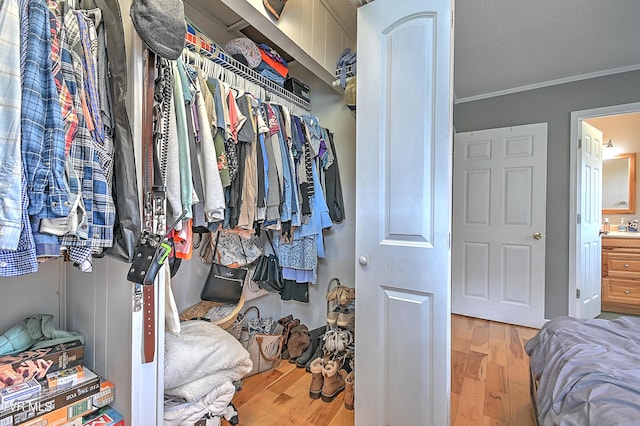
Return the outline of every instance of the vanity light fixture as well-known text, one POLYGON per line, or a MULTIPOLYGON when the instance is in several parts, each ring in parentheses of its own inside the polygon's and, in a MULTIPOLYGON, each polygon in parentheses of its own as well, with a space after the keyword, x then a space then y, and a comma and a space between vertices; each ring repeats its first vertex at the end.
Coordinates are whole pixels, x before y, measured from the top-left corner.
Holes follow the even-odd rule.
POLYGON ((612 144, 612 140, 610 138, 609 140, 605 147, 608 148, 612 148, 615 146, 612 144))

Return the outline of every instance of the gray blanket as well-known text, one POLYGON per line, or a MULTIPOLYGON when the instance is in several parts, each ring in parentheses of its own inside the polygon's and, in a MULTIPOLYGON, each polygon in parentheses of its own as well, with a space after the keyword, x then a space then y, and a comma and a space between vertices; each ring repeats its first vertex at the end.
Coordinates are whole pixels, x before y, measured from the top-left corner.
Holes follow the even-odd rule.
POLYGON ((640 318, 623 317, 613 320, 594 319, 586 321, 568 317, 560 317, 546 323, 537 335, 526 344, 525 348, 531 359, 531 366, 534 376, 538 381, 538 420, 541 425, 583 426, 588 425, 640 425, 640 318))

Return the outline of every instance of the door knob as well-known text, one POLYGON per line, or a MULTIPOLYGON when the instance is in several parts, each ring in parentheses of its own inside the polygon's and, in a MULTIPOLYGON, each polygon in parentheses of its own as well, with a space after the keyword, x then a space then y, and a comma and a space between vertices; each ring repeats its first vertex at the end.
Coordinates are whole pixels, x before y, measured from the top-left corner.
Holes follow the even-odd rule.
POLYGON ((366 256, 360 256, 358 261, 361 266, 366 266, 368 262, 368 260, 366 256))
POLYGON ((532 234, 533 238, 537 240, 543 239, 541 238, 543 237, 542 234, 540 232, 536 232, 532 234))

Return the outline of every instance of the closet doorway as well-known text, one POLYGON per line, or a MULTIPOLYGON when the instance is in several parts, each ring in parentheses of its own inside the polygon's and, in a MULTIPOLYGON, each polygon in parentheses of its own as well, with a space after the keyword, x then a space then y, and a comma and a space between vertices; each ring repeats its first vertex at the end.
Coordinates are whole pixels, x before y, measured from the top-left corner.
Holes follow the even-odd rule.
MULTIPOLYGON (((599 132, 607 127, 607 120, 618 120, 624 115, 640 116, 640 102, 571 112, 571 153, 570 212, 577 212, 570 215, 569 246, 569 303, 568 310, 569 316, 580 318, 592 318, 600 314, 601 292, 601 238, 599 234, 602 217, 602 197, 593 197, 593 185, 597 185, 600 191, 602 179, 601 173, 597 181, 585 178, 593 175, 585 172, 598 166, 600 172, 602 159, 610 154, 607 150, 614 150, 633 152, 640 150, 640 143, 637 138, 616 138, 612 132, 599 132), (600 152, 596 159, 588 160, 586 149, 593 139, 592 152, 600 152), (613 149, 606 146, 610 137, 612 141, 613 149), (592 132, 589 128, 596 128, 596 133, 592 132), (597 138, 598 132, 602 133, 602 137, 597 138)), ((614 225, 618 223, 621 216, 617 215, 612 218, 614 225)))

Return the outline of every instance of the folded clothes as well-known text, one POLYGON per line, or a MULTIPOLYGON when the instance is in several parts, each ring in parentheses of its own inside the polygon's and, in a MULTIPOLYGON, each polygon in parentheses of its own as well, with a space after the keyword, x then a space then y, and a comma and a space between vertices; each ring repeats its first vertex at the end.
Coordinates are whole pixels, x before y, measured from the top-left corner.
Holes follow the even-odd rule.
POLYGON ((274 54, 280 56, 274 50, 268 51, 258 45, 262 60, 261 64, 255 69, 259 70, 266 65, 270 66, 273 70, 279 74, 284 78, 287 78, 288 74, 288 65, 285 60, 280 57, 280 60, 274 58, 274 54))
POLYGON ((282 64, 286 67, 288 67, 288 64, 286 60, 276 51, 269 46, 263 43, 257 45, 258 48, 262 50, 265 54, 275 61, 280 63, 282 64))
POLYGON ((285 78, 284 78, 278 73, 269 68, 264 68, 258 73, 264 77, 268 79, 281 86, 284 86, 285 78))

